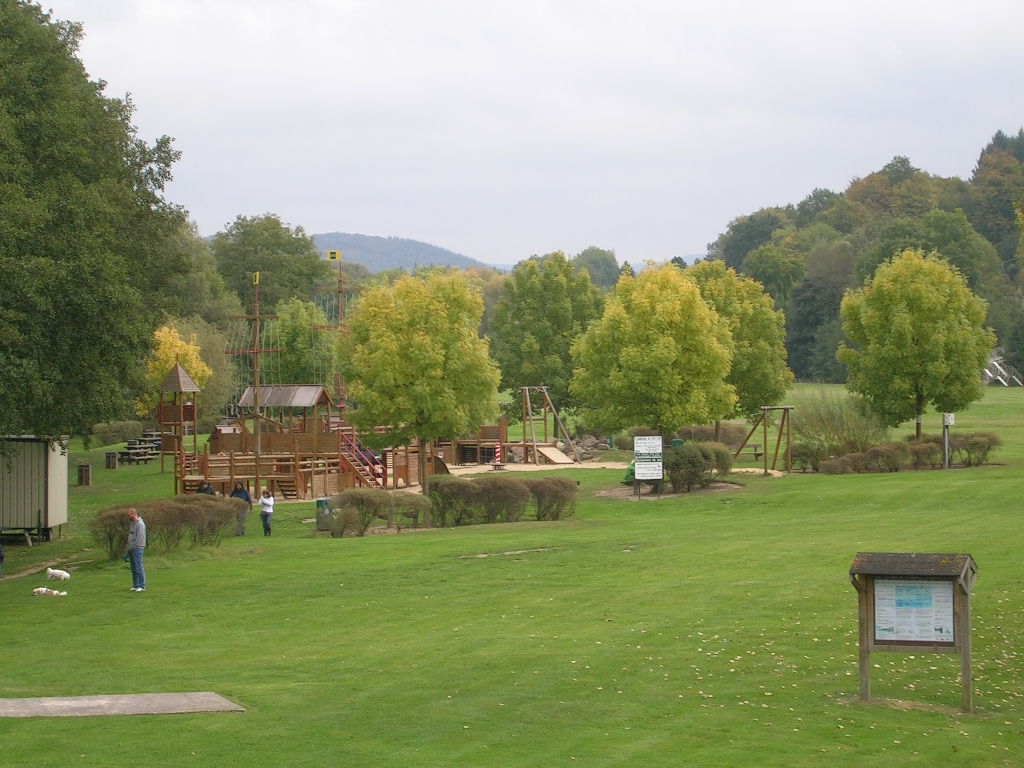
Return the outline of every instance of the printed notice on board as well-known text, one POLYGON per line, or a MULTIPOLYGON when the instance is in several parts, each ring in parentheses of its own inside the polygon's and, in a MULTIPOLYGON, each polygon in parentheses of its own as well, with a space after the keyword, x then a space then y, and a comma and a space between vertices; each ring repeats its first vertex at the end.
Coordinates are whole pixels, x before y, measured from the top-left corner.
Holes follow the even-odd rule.
POLYGON ((954 642, 953 596, 953 582, 949 580, 899 580, 876 579, 874 583, 875 629, 875 641, 941 642, 950 643, 954 642))
POLYGON ((634 476, 636 480, 658 480, 663 479, 663 446, 661 436, 634 436, 634 476))

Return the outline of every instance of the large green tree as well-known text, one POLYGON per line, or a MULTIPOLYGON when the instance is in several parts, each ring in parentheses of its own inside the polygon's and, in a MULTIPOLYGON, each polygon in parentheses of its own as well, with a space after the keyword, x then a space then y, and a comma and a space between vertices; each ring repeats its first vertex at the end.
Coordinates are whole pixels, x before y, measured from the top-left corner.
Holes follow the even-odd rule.
POLYGON ((546 386, 556 409, 562 410, 573 405, 569 392, 572 364, 570 349, 573 342, 600 313, 602 304, 600 293, 592 284, 586 271, 579 270, 560 252, 538 257, 518 263, 506 280, 504 296, 498 301, 492 321, 492 353, 502 371, 502 387, 515 390, 525 386, 546 386))
POLYGON ((728 267, 739 269, 750 252, 772 242, 772 234, 790 224, 790 216, 787 211, 777 208, 766 208, 749 215, 738 217, 730 222, 726 232, 722 234, 712 243, 708 245, 708 258, 724 261, 728 267))
POLYGON ((128 416, 135 398, 144 391, 144 363, 169 300, 165 288, 171 277, 187 269, 183 256, 168 244, 185 225, 185 212, 162 199, 177 153, 166 136, 149 145, 137 137, 131 102, 104 96, 104 83, 90 81, 76 55, 81 34, 79 25, 54 20, 37 5, 15 0, 0 0, 0 275, 0 435, 33 433, 45 437, 86 434, 93 423, 128 416))
POLYGON ((873 278, 862 289, 847 292, 840 309, 846 341, 839 348, 838 357, 848 368, 848 389, 860 395, 883 423, 891 427, 915 417, 917 437, 921 436, 921 416, 929 404, 942 412, 960 411, 983 395, 982 373, 995 341, 995 334, 985 326, 986 305, 971 292, 964 277, 944 259, 918 250, 906 250, 878 268, 873 278))
POLYGON ((703 297, 730 329, 732 345, 732 363, 726 382, 734 387, 737 395, 736 414, 750 418, 759 414, 762 406, 778 405, 792 384, 793 375, 787 366, 785 339, 785 316, 775 308, 773 300, 756 281, 739 275, 719 260, 701 262, 688 269, 686 275, 697 284, 703 297))
POLYGON ((175 317, 196 317, 224 328, 231 317, 243 314, 243 308, 237 293, 226 288, 223 278, 217 270, 208 242, 199 236, 194 226, 190 224, 178 231, 168 245, 167 252, 173 254, 185 264, 186 270, 171 276, 167 282, 168 312, 175 317))
POLYGON ((735 388, 726 381, 732 361, 729 327, 704 300, 697 285, 672 265, 649 267, 635 277, 621 277, 601 316, 572 347, 575 367, 570 388, 583 407, 583 416, 588 426, 602 430, 615 431, 633 426, 648 427, 665 436, 686 425, 711 423, 732 413, 736 402, 735 388))
POLYGON ((228 288, 236 292, 248 309, 254 298, 253 273, 260 273, 260 298, 262 307, 272 312, 280 300, 294 298, 311 300, 318 287, 336 279, 336 274, 321 257, 313 241, 300 226, 292 227, 285 224, 274 214, 266 214, 256 217, 239 216, 225 231, 216 234, 210 244, 218 270, 228 288))
POLYGON ((794 287, 803 279, 805 272, 804 257, 800 252, 790 247, 772 243, 755 248, 743 259, 742 272, 762 284, 767 292, 773 297, 780 308, 787 305, 794 287))
POLYGON ((328 319, 323 311, 312 302, 294 298, 280 301, 277 308, 277 318, 274 322, 274 343, 280 345, 282 351, 277 353, 276 376, 279 384, 319 384, 330 388, 333 369, 334 338, 328 331, 328 319))
POLYGON ((1015 226, 1013 205, 1024 193, 1024 129, 1013 138, 1008 137, 1000 131, 982 153, 972 177, 965 206, 974 228, 988 239, 998 250, 1002 261, 1007 262, 1017 256, 1018 233, 1015 226))
POLYGON ((404 445, 414 439, 419 443, 421 488, 427 493, 426 449, 432 441, 477 433, 478 427, 495 417, 500 375, 488 353, 487 341, 477 336, 484 302, 459 274, 437 272, 422 278, 406 276, 391 286, 381 286, 364 292, 349 316, 348 333, 339 344, 339 368, 347 384, 349 397, 354 405, 346 416, 364 435, 368 444, 404 445), (374 436, 374 427, 388 425, 386 434, 374 436))
POLYGON ((595 246, 590 246, 575 256, 572 261, 576 268, 586 272, 589 276, 591 283, 602 290, 608 290, 612 288, 619 278, 620 270, 614 251, 599 248, 595 246))

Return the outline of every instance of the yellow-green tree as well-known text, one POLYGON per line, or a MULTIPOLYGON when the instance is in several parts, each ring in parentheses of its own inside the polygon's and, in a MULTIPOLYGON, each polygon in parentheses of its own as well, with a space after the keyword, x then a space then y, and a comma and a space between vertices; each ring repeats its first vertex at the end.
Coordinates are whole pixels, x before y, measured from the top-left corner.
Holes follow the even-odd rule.
POLYGON ((198 386, 202 387, 212 374, 212 369, 202 360, 200 348, 193 334, 191 341, 185 341, 173 325, 163 325, 154 332, 154 349, 146 363, 147 396, 138 401, 136 411, 138 415, 145 415, 153 411, 160 397, 160 386, 175 364, 180 363, 198 386))
POLYGON ((730 328, 732 343, 732 365, 725 380, 735 388, 737 399, 735 415, 753 417, 759 413, 762 406, 777 405, 792 385, 793 375, 787 366, 785 339, 785 319, 783 313, 775 308, 773 300, 756 281, 739 275, 721 261, 704 261, 688 269, 685 274, 697 284, 703 297, 730 328))
POLYGON ((884 424, 891 427, 915 417, 917 438, 921 437, 921 416, 929 404, 941 412, 957 412, 983 396, 982 373, 995 342, 994 332, 985 326, 986 305, 971 292, 963 275, 937 254, 925 255, 923 251, 908 249, 881 265, 863 289, 848 291, 842 301, 840 313, 846 338, 836 355, 848 368, 847 389, 860 395, 884 424))
POLYGON ((673 265, 647 268, 635 277, 623 275, 606 303, 602 317, 591 324, 571 349, 575 365, 570 390, 580 401, 586 424, 596 429, 614 431, 634 426, 648 427, 666 435, 688 424, 706 424, 729 415, 736 405, 735 387, 726 382, 732 361, 730 332, 728 326, 704 300, 697 285, 673 265))
MULTIPOLYGON (((435 272, 422 277, 405 276, 392 285, 377 287, 363 293, 349 316, 348 333, 339 344, 339 366, 353 406, 345 416, 360 430, 369 445, 403 445, 414 439, 425 449, 434 440, 458 437, 476 432, 479 426, 496 416, 499 372, 489 356, 487 341, 479 337, 478 332, 484 302, 460 274, 435 272), (387 435, 374 436, 373 427, 388 425, 387 435)), ((426 451, 420 450, 420 475, 423 492, 427 493, 426 451)))

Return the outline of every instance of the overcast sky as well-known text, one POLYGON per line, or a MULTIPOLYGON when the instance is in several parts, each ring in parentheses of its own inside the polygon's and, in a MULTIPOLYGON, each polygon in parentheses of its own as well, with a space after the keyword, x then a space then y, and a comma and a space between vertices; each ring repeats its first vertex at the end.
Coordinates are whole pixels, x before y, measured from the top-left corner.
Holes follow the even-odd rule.
POLYGON ((79 54, 92 78, 106 80, 108 96, 132 95, 141 137, 171 136, 182 154, 166 197, 186 208, 204 236, 222 230, 237 217, 271 213, 311 234, 337 231, 421 240, 496 265, 558 250, 574 255, 590 245, 613 250, 621 263, 700 255, 734 218, 766 206, 796 203, 817 187, 843 192, 852 179, 878 170, 898 154, 932 175, 970 177, 980 152, 998 129, 1015 134, 1024 124, 1021 76, 1024 71, 1024 4, 1019 0, 853 0, 734 1, 626 0, 42 0, 56 18, 82 22, 85 35, 79 54))

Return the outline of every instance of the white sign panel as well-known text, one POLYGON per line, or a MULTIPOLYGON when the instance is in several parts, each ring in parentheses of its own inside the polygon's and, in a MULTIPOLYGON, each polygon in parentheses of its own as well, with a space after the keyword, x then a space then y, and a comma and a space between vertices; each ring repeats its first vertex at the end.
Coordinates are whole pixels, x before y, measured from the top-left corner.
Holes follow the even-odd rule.
POLYGON ((661 436, 634 436, 634 476, 636 480, 663 480, 663 467, 662 440, 661 436))
POLYGON ((941 642, 954 643, 953 593, 953 580, 876 579, 874 583, 875 627, 875 641, 941 642))

